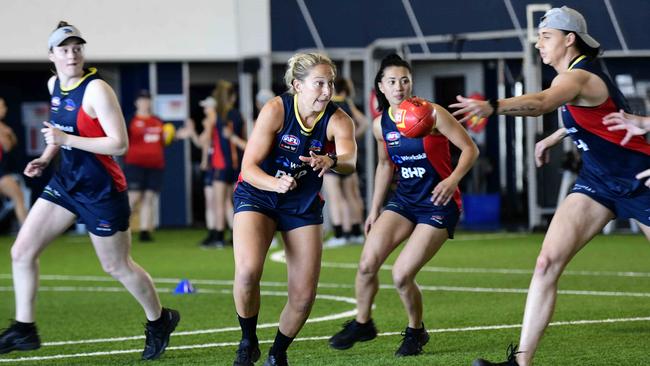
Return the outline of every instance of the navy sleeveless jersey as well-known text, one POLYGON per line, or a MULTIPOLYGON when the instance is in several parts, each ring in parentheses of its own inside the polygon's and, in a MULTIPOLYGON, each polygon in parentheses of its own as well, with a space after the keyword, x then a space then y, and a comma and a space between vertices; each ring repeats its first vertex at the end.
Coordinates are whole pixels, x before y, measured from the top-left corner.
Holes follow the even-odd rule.
POLYGON ((625 131, 608 131, 606 126, 602 123, 603 117, 610 113, 623 109, 628 111, 627 102, 621 93, 614 85, 608 76, 604 74, 596 62, 584 56, 581 56, 571 63, 570 69, 581 69, 596 75, 607 85, 609 96, 601 105, 594 107, 584 107, 573 105, 564 105, 561 109, 564 124, 575 145, 581 153, 583 164, 579 175, 600 183, 612 193, 619 196, 625 196, 639 190, 647 189, 640 180, 635 178, 636 174, 650 168, 650 145, 645 140, 643 136, 635 136, 626 146, 621 146, 620 142, 625 135, 625 131))
POLYGON ((311 166, 299 160, 299 156, 310 156, 310 151, 322 156, 325 152, 327 141, 326 132, 330 117, 339 109, 330 102, 317 118, 313 127, 309 129, 304 126, 299 116, 296 103, 296 96, 286 93, 281 96, 284 106, 284 121, 281 131, 277 134, 270 152, 262 162, 260 167, 266 173, 276 177, 286 174, 295 177, 297 184, 296 188, 283 194, 258 189, 244 181, 240 178, 234 194, 265 208, 276 209, 286 213, 300 215, 310 210, 313 206, 316 200, 321 200, 319 194, 322 184, 322 178, 318 177, 319 171, 313 171, 311 166))
MULTIPOLYGON (((382 133, 385 148, 390 159, 395 166, 398 177, 397 182, 396 197, 414 205, 429 204, 434 205, 430 201, 433 190, 438 183, 449 176, 452 172, 451 159, 448 139, 443 135, 428 135, 422 138, 408 138, 400 134, 391 115, 390 108, 382 113, 381 122, 382 133)), ((461 208, 461 199, 460 190, 456 187, 453 198, 459 209, 461 208)))
MULTIPOLYGON (((80 202, 87 203, 93 203, 112 197, 112 193, 125 191, 127 187, 124 175, 119 166, 112 156, 96 154, 62 145, 59 152, 60 158, 60 164, 52 179, 56 181, 67 193, 80 202)), ((50 122, 57 128, 68 134, 86 137, 102 137, 106 136, 97 118, 93 119, 83 110, 82 103, 86 88, 91 81, 99 78, 96 69, 92 68, 84 71, 84 75, 78 83, 69 88, 62 88, 58 77, 55 81, 51 99, 50 122)))

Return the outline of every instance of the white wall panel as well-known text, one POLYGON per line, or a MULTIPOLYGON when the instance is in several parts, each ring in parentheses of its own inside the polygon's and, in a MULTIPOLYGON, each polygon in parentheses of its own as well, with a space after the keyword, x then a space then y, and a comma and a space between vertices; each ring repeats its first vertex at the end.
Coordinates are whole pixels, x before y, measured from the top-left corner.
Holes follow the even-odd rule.
POLYGON ((0 61, 45 61, 47 53, 47 38, 60 20, 65 20, 79 28, 88 43, 86 56, 95 61, 161 61, 170 60, 205 61, 232 60, 240 58, 243 51, 246 55, 263 54, 270 52, 269 0, 20 0, 2 0, 2 10, 0 14, 0 37, 4 51, 0 53, 0 61))

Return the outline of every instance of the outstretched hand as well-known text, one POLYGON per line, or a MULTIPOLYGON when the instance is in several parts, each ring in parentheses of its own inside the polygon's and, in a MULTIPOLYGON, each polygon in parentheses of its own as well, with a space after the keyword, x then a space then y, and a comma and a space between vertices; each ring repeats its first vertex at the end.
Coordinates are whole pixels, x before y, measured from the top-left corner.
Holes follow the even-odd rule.
POLYGON ((626 145, 633 136, 642 135, 648 132, 643 127, 641 118, 627 113, 621 109, 619 112, 612 112, 603 118, 603 124, 607 126, 609 131, 625 130, 626 134, 619 144, 626 145))
POLYGON ((321 177, 334 165, 334 161, 326 155, 318 155, 311 151, 309 157, 303 156, 299 156, 299 159, 303 162, 308 164, 312 167, 313 171, 321 170, 317 177, 321 177))
POLYGON ((494 110, 487 100, 485 101, 468 98, 457 94, 456 98, 459 103, 450 104, 449 108, 459 109, 451 114, 456 117, 462 116, 464 117, 458 121, 462 123, 468 120, 474 116, 479 118, 488 117, 495 112, 494 110))

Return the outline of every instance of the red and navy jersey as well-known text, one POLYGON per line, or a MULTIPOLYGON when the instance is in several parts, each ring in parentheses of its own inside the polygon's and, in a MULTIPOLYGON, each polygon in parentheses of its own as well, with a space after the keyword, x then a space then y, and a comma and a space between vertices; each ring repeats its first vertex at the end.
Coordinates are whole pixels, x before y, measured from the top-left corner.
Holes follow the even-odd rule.
POLYGON ((650 146, 642 136, 635 136, 626 146, 621 146, 620 142, 625 135, 625 131, 608 131, 606 126, 602 122, 603 117, 610 113, 622 109, 629 111, 626 100, 607 75, 603 73, 596 62, 584 56, 581 56, 571 63, 570 69, 581 69, 596 75, 607 85, 609 93, 608 97, 601 105, 593 107, 586 107, 567 104, 561 107, 563 122, 566 129, 581 154, 583 163, 580 175, 594 181, 599 182, 612 193, 619 196, 624 196, 641 189, 646 189, 640 180, 635 178, 636 174, 650 168, 650 146))
MULTIPOLYGON (((448 138, 443 135, 428 135, 422 138, 409 138, 401 135, 396 126, 389 108, 382 113, 381 122, 382 134, 386 151, 395 168, 397 179, 396 197, 416 205, 427 204, 434 205, 430 201, 433 190, 438 183, 450 176, 452 169, 448 138)), ((457 187, 452 198, 460 210, 461 207, 461 198, 460 191, 457 187)))
POLYGON ((313 171, 310 165, 299 160, 299 156, 309 157, 311 152, 320 155, 324 154, 328 142, 326 132, 330 118, 338 109, 333 103, 329 103, 316 119, 313 127, 309 129, 304 126, 298 113, 296 101, 296 96, 286 93, 281 96, 284 106, 284 122, 282 128, 274 140, 272 149, 260 166, 265 173, 277 177, 287 174, 294 177, 297 183, 297 188, 282 194, 257 189, 240 178, 235 191, 235 195, 257 204, 265 208, 276 209, 286 213, 299 215, 308 211, 313 205, 316 200, 321 200, 319 194, 322 184, 322 177, 318 177, 319 171, 313 171))
POLYGON ((128 164, 148 168, 163 169, 165 164, 164 157, 164 151, 163 122, 155 116, 148 116, 146 117, 135 115, 131 121, 128 128, 129 140, 129 149, 125 157, 125 162, 128 164))
MULTIPOLYGON (((67 146, 61 146, 60 153, 60 164, 52 179, 57 181, 59 185, 74 198, 81 202, 94 203, 111 197, 113 193, 125 191, 127 186, 124 174, 112 156, 96 154, 67 146)), ((84 75, 79 82, 69 88, 62 88, 58 77, 55 81, 51 99, 50 122, 57 128, 68 134, 84 137, 102 137, 106 136, 97 118, 91 118, 84 110, 82 106, 83 97, 87 86, 92 80, 99 79, 96 69, 91 68, 84 71, 84 75)))
POLYGON ((243 138, 244 132, 243 119, 239 111, 235 109, 230 109, 225 120, 218 115, 213 134, 212 146, 214 152, 211 159, 212 167, 218 169, 231 169, 236 171, 240 171, 240 165, 243 155, 243 151, 239 150, 235 144, 223 136, 223 129, 228 126, 232 129, 234 135, 243 138))

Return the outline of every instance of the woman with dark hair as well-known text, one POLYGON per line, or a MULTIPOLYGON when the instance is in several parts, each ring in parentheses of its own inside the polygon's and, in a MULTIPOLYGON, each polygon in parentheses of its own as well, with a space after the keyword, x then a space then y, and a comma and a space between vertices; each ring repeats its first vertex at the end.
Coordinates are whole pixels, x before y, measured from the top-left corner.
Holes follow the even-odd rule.
POLYGON ((621 93, 601 69, 594 57, 599 54, 599 43, 588 34, 585 18, 578 12, 565 6, 548 10, 539 23, 537 48, 544 63, 553 67, 558 74, 549 88, 539 92, 500 100, 478 101, 458 96, 458 103, 449 106, 457 109, 453 115, 466 115, 465 120, 474 116, 481 118, 496 114, 516 116, 538 116, 561 107, 564 127, 537 143, 535 150, 536 165, 541 166, 548 161, 548 149, 560 143, 564 137, 570 136, 581 154, 583 164, 573 189, 557 209, 544 238, 531 281, 526 302, 518 352, 513 346, 505 363, 494 363, 481 359, 475 360, 474 366, 505 365, 527 366, 533 364, 533 358, 543 334, 551 319, 555 306, 558 281, 565 267, 578 252, 614 218, 631 218, 637 220, 646 237, 650 239, 650 219, 646 210, 650 205, 650 190, 634 177, 637 173, 650 168, 650 145, 640 136, 633 137, 625 147, 618 144, 625 135, 620 131, 608 131, 602 122, 603 117, 620 109, 627 110, 627 104, 621 93))
POLYGON ((373 132, 378 144, 378 164, 375 175, 375 189, 365 226, 367 235, 357 271, 355 287, 357 306, 356 318, 346 323, 341 331, 329 339, 330 347, 342 350, 350 348, 358 341, 367 341, 375 338, 377 334, 371 315, 372 304, 379 287, 378 272, 389 255, 406 239, 405 245, 393 265, 392 271, 393 281, 408 316, 408 322, 402 342, 395 354, 399 356, 419 355, 430 338, 423 324, 423 305, 421 293, 415 279, 420 270, 453 235, 462 208, 458 183, 471 168, 478 156, 478 149, 465 130, 453 116, 439 105, 433 104, 437 123, 429 134, 420 138, 410 138, 400 135, 395 122, 401 112, 399 105, 411 96, 412 88, 411 66, 394 53, 383 59, 375 78, 375 88, 382 114, 373 120, 373 132), (452 170, 449 141, 461 150, 457 166, 452 170), (394 195, 382 209, 383 204, 395 173, 398 183, 394 195))
POLYGON ((179 313, 171 309, 162 308, 151 277, 130 257, 131 235, 129 228, 130 213, 125 176, 113 156, 124 154, 129 146, 125 121, 113 89, 99 77, 95 68, 84 69, 84 40, 77 28, 61 21, 49 38, 49 59, 53 62, 56 73, 47 83, 51 95, 50 122, 45 122, 42 130, 47 146, 41 156, 29 162, 23 173, 29 177, 39 176, 59 152, 61 160, 59 167, 30 211, 11 249, 13 278, 15 295, 15 321, 0 336, 0 354, 16 350, 31 350, 40 348, 40 341, 35 324, 35 299, 38 285, 39 257, 48 244, 70 227, 78 218, 88 229, 91 241, 104 270, 124 285, 142 307, 148 320, 145 326, 145 347, 141 358, 148 360, 159 358, 169 343, 169 338, 181 318, 179 313))

